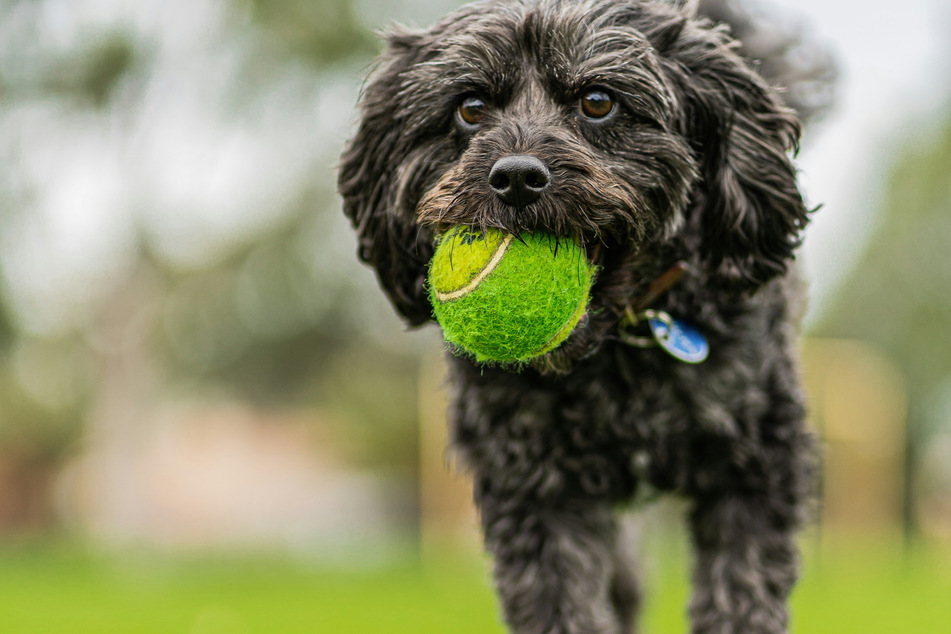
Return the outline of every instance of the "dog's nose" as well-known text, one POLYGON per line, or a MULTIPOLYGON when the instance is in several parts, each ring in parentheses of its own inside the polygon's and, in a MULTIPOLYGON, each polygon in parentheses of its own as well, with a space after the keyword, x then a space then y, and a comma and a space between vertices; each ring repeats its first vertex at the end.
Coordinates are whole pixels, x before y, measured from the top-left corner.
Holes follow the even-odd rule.
POLYGON ((543 191, 548 188, 551 182, 551 175, 546 166, 538 158, 528 155, 511 155, 500 158, 491 169, 489 176, 489 185, 504 203, 518 207, 523 207, 538 199, 543 191))

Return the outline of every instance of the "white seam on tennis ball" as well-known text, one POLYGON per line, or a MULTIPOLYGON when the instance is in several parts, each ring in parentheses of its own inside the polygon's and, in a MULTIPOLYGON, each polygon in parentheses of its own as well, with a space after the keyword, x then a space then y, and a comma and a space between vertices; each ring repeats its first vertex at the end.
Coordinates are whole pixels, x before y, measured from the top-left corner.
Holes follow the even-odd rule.
POLYGON ((506 252, 509 245, 514 237, 512 234, 507 234, 503 240, 497 247, 486 266, 465 286, 456 290, 447 292, 442 292, 435 290, 436 298, 441 302, 446 302, 458 299, 473 291, 497 266, 506 252))
POLYGON ((534 353, 536 357, 556 348, 567 338, 566 333, 566 329, 570 335, 580 320, 581 315, 583 315, 587 308, 587 303, 585 300, 579 307, 551 338, 534 353), (557 344, 553 345, 557 340, 557 344), (567 329, 571 326, 570 330, 567 329))

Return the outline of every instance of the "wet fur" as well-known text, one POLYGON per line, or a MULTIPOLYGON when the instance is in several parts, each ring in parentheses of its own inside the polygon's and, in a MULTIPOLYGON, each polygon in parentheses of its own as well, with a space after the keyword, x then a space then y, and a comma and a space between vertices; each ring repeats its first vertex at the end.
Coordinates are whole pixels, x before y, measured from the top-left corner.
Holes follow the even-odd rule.
POLYGON ((409 325, 432 321, 424 283, 435 235, 454 224, 545 232, 580 241, 600 267, 586 323, 559 348, 524 368, 481 367, 462 356, 451 356, 453 449, 470 471, 505 619, 514 633, 630 633, 640 601, 636 576, 620 551, 614 508, 646 485, 690 499, 689 521, 695 554, 690 615, 695 634, 773 634, 787 631, 786 599, 797 576, 794 535, 811 494, 813 455, 795 361, 799 287, 789 264, 808 218, 790 159, 801 130, 796 116, 739 52, 727 32, 681 7, 656 1, 490 1, 464 7, 426 31, 394 30, 362 97, 360 126, 342 157, 339 182, 345 210, 359 235, 359 256, 376 269, 382 288, 409 325), (680 259, 691 267, 684 280, 652 306, 696 323, 710 340, 711 357, 696 367, 676 361, 660 350, 629 347, 617 339, 619 321, 651 281, 680 259), (522 153, 542 159, 552 173, 552 189, 526 208, 507 207, 488 187, 487 174, 499 156, 522 153), (591 86, 607 87, 620 103, 612 117, 598 124, 586 120, 576 111, 579 97, 591 86), (462 97, 484 95, 490 112, 477 130, 462 127, 453 114, 462 97))

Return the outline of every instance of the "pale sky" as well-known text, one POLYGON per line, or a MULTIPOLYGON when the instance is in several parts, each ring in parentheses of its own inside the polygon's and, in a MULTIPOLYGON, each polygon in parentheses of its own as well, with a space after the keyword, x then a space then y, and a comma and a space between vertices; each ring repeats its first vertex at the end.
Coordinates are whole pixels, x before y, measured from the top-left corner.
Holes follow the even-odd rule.
POLYGON ((774 0, 779 4, 808 15, 821 35, 833 45, 841 67, 838 100, 830 116, 807 134, 799 160, 802 187, 811 204, 824 204, 808 230, 801 258, 811 283, 811 319, 817 318, 844 275, 848 272, 875 223, 885 169, 890 161, 890 154, 907 138, 927 142, 929 116, 951 99, 951 46, 945 36, 951 29, 951 4, 946 0, 862 0, 774 0))

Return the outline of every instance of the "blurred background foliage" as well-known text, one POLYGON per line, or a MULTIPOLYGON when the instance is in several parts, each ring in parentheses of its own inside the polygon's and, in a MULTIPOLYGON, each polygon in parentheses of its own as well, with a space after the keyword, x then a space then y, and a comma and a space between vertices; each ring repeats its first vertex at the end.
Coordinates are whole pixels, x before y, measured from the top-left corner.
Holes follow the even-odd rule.
MULTIPOLYGON (((355 261, 355 242, 335 194, 335 161, 353 123, 360 84, 381 44, 372 32, 393 20, 424 24, 459 3, 448 0, 382 3, 371 0, 0 0, 0 555, 0 593, 17 587, 13 611, 0 610, 0 630, 22 632, 61 629, 32 597, 51 591, 66 618, 84 604, 119 620, 88 630, 146 632, 134 611, 176 606, 154 631, 221 632, 263 631, 281 610, 302 620, 279 631, 312 631, 308 623, 350 631, 382 631, 378 616, 360 610, 360 591, 403 615, 413 631, 444 631, 450 626, 424 607, 435 591, 475 632, 496 622, 481 560, 465 560, 458 581, 442 552, 473 551, 473 521, 465 486, 444 476, 439 334, 433 328, 407 333, 384 300, 370 271, 355 261), (292 554, 256 586, 229 565, 188 563, 181 573, 169 573, 154 553, 275 552, 292 554), (342 586, 353 596, 346 620, 333 621, 331 603, 310 604, 315 594, 347 602, 324 581, 298 578, 300 561, 347 570, 342 586), (120 554, 119 572, 102 573, 99 556, 59 550, 62 541, 120 554), (431 578, 398 566, 437 554, 431 578), (184 576, 212 597, 202 603, 176 590, 184 576), (370 580, 358 569, 397 561, 397 572, 370 580), (235 605, 256 605, 247 621, 235 620, 235 605), (85 596, 70 594, 78 578, 90 588, 85 596)), ((810 324, 812 338, 863 341, 887 366, 888 380, 907 395, 907 405, 888 421, 903 444, 901 456, 877 460, 868 437, 859 441, 858 467, 899 482, 904 553, 867 593, 885 598, 903 574, 916 574, 919 601, 865 627, 929 617, 950 584, 918 543, 951 544, 951 271, 951 104, 933 120, 903 127, 892 149, 875 228, 858 263, 810 324)), ((862 619, 862 598, 842 596, 838 612, 814 607, 833 600, 813 585, 806 589, 802 611, 837 633, 862 619)), ((664 572, 662 610, 683 601, 683 574, 664 572)), ((847 584, 866 575, 861 565, 837 568, 817 583, 847 584)), ((653 631, 683 626, 656 616, 653 631)), ((855 416, 850 437, 870 434, 855 416)), ((661 511, 659 525, 678 524, 661 511)), ((879 530, 861 515, 865 533, 879 530)))
MULTIPOLYGON (((0 115, 5 169, 0 177, 2 264, 0 459, 12 476, 2 487, 12 496, 31 481, 28 507, 52 505, 52 475, 91 442, 87 429, 109 383, 148 379, 146 406, 167 398, 234 399, 256 406, 328 411, 326 426, 343 419, 353 459, 414 475, 415 456, 416 377, 421 343, 401 336, 402 327, 377 295, 371 275, 356 265, 352 239, 334 195, 334 160, 352 117, 361 75, 378 46, 371 28, 348 1, 153 2, 0 2, 0 115)), ((30 518, 9 505, 1 515, 11 531, 30 518)))
POLYGON ((907 390, 906 483, 904 498, 904 517, 907 531, 917 530, 915 502, 942 505, 947 514, 947 496, 951 488, 951 305, 951 267, 946 259, 951 251, 951 108, 947 110, 927 127, 927 136, 911 133, 910 140, 899 145, 884 187, 882 219, 861 257, 845 281, 828 315, 814 328, 817 335, 857 339, 874 344, 896 364, 907 390))

